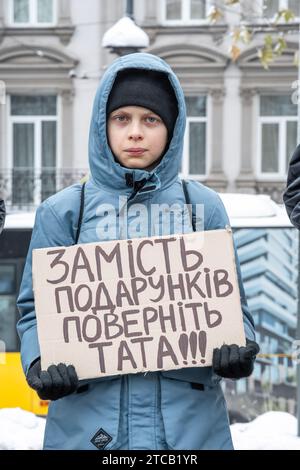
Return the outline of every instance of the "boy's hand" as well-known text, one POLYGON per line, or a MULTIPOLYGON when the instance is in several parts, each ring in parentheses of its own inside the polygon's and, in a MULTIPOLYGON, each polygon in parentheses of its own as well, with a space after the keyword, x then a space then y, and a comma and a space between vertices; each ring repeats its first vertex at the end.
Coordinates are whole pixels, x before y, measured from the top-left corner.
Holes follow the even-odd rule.
POLYGON ((213 357, 212 366, 215 373, 220 376, 226 378, 238 379, 250 376, 253 372, 256 355, 259 351, 259 346, 255 341, 251 341, 247 339, 245 347, 240 347, 236 344, 230 345, 224 345, 220 348, 215 348, 213 352, 213 357))
POLYGON ((35 390, 40 398, 44 400, 56 400, 73 393, 78 388, 78 379, 76 371, 73 365, 66 365, 61 363, 57 365, 51 365, 46 371, 41 369, 41 360, 39 359, 30 367, 26 378, 29 386, 35 390))

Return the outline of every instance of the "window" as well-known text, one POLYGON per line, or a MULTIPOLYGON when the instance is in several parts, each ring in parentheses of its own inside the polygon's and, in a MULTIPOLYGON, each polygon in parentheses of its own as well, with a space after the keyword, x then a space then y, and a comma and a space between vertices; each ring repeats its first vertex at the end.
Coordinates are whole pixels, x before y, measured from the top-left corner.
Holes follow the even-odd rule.
POLYGON ((265 313, 262 314, 263 321, 272 326, 275 326, 276 324, 275 318, 271 315, 270 314, 265 312, 265 313))
POLYGON ((259 159, 258 176, 265 176, 286 178, 287 169, 289 160, 293 152, 297 145, 297 107, 292 103, 289 95, 266 95, 260 97, 260 112, 258 134, 258 143, 259 147, 258 151, 259 159))
POLYGON ((236 390, 237 394, 246 394, 247 392, 247 383, 246 379, 236 380, 236 390))
POLYGON ((262 368, 261 364, 256 361, 254 367, 253 375, 255 380, 261 381, 262 375, 262 368))
POLYGON ((270 366, 271 372, 271 382, 272 384, 276 384, 280 383, 280 378, 279 369, 277 365, 273 364, 270 366))
POLYGON ((185 98, 187 110, 187 124, 185 138, 182 168, 182 172, 184 176, 204 177, 207 173, 207 156, 206 158, 207 150, 207 100, 206 96, 190 96, 185 98))
POLYGON ((192 23, 197 24, 197 23, 207 21, 209 2, 204 0, 165 0, 162 2, 163 8, 163 22, 170 24, 176 24, 181 23, 188 24, 192 23))
POLYGON ((13 171, 12 186, 13 204, 18 205, 31 204, 36 205, 56 191, 56 165, 57 143, 57 100, 56 96, 30 96, 12 95, 10 100, 11 106, 11 159, 13 171))
POLYGON ((55 22, 56 11, 55 13, 56 5, 56 0, 12 0, 11 3, 12 6, 11 11, 11 23, 17 26, 46 26, 53 25, 55 22))
POLYGON ((16 321, 16 267, 14 263, 11 264, 1 263, 0 268, 0 340, 5 342, 6 351, 16 351, 18 348, 16 331, 15 327, 16 321))
POLYGON ((288 9, 292 10, 297 18, 299 18, 300 16, 300 4, 299 0, 263 0, 263 15, 267 18, 273 18, 279 10, 283 10, 288 9))

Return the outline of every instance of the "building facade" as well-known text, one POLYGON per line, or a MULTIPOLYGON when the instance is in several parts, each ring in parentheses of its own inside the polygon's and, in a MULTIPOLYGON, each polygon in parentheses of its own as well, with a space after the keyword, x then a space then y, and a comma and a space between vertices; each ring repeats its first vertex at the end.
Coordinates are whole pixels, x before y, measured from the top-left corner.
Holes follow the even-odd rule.
POLYGON ((87 170, 87 142, 91 110, 94 94, 99 80, 102 59, 101 48, 102 27, 108 26, 102 22, 101 2, 94 0, 88 0, 88 9, 80 0, 0 0, 0 78, 2 86, 2 99, 0 109, 0 190, 10 210, 34 209, 41 201, 60 189, 80 179, 87 170), (84 70, 93 71, 94 76, 87 79, 76 78, 85 74, 84 70))
POLYGON ((179 76, 188 100, 192 103, 197 103, 199 99, 206 104, 204 109, 188 109, 188 115, 191 120, 205 118, 202 128, 202 137, 200 129, 194 133, 193 124, 189 123, 183 166, 183 175, 199 179, 216 190, 233 192, 268 193, 277 201, 281 201, 282 190, 286 180, 287 162, 297 142, 297 106, 292 104, 291 97, 294 91, 292 85, 297 79, 297 68, 294 64, 294 54, 298 47, 298 19, 300 7, 299 2, 260 1, 256 2, 243 2, 244 23, 258 28, 252 41, 242 52, 235 64, 229 58, 228 32, 240 22, 238 10, 233 8, 223 11, 224 16, 220 22, 214 25, 209 24, 205 18, 210 4, 219 2, 157 0, 152 2, 136 2, 145 10, 136 13, 140 23, 150 36, 151 40, 150 51, 161 56, 169 62, 179 76), (270 19, 278 8, 294 8, 296 18, 290 28, 287 48, 283 55, 266 71, 262 66, 257 56, 257 49, 263 42, 264 35, 269 32, 274 38, 279 35, 270 26, 270 19))
MULTIPOLYGON (((297 143, 297 106, 291 101, 297 76, 294 54, 298 47, 300 3, 292 0, 258 0, 254 2, 243 1, 244 23, 257 28, 253 38, 235 63, 229 58, 229 31, 241 22, 238 8, 224 8, 222 19, 214 25, 206 19, 211 0, 141 0, 135 3, 134 15, 137 23, 151 37, 148 52, 159 55, 171 65, 180 78, 186 97, 188 116, 182 171, 183 176, 197 179, 218 191, 261 193, 267 193, 280 203, 286 179, 287 162, 297 143), (271 27, 269 18, 279 8, 293 8, 297 16, 289 25, 279 23, 279 30, 289 29, 287 49, 266 71, 257 58, 257 48, 263 44, 264 35, 268 32, 276 38, 279 33, 271 27)), ((124 15, 125 0, 0 0, 0 90, 2 98, 0 108, 0 187, 9 207, 20 210, 26 207, 34 207, 51 194, 81 177, 87 170, 87 144, 92 102, 98 82, 107 66, 117 57, 101 47, 103 34, 124 15)))
POLYGON ((225 388, 226 395, 232 414, 239 418, 250 419, 263 412, 274 410, 286 411, 292 414, 296 413, 296 362, 292 359, 293 349, 293 343, 296 336, 298 301, 298 259, 299 235, 297 230, 293 228, 262 228, 248 229, 236 229, 234 235, 240 261, 243 281, 249 307, 255 322, 257 339, 262 353, 256 361, 254 372, 250 378, 237 381, 226 381, 225 388))
MULTIPOLYGON (((298 71, 294 59, 299 43, 300 2, 296 0, 243 0, 242 6, 224 7, 222 20, 213 25, 206 18, 212 3, 226 3, 201 0, 140 0, 135 2, 134 15, 136 23, 150 36, 148 51, 165 59, 178 75, 186 97, 187 124, 181 173, 183 177, 196 179, 220 192, 267 193, 277 202, 282 202, 282 193, 285 186, 288 161, 297 143, 297 106, 292 98, 297 92, 298 71), (257 48, 262 46, 266 33, 276 39, 280 31, 288 30, 287 49, 266 71, 258 59, 257 48), (256 28, 252 41, 243 47, 240 57, 233 63, 229 53, 229 31, 240 24, 241 14, 244 24, 256 28), (278 9, 292 8, 297 17, 287 25, 280 22, 275 30, 269 19, 278 9)), ((0 194, 5 200, 9 211, 33 210, 46 198, 55 192, 79 180, 88 172, 88 135, 93 100, 101 75, 116 56, 100 46, 104 33, 124 15, 126 0, 0 0, 0 194)), ((249 305, 256 319, 259 338, 264 350, 277 354, 290 348, 296 325, 296 293, 292 287, 296 268, 291 269, 290 259, 295 251, 287 233, 279 232, 276 236, 263 230, 253 233, 241 230, 236 235, 249 305), (278 304, 278 294, 283 301, 278 304)), ((295 412, 295 385, 291 360, 277 356, 276 360, 260 359, 252 379, 227 386, 228 397, 233 392, 259 400, 272 391, 287 411, 295 412)), ((240 406, 251 407, 248 402, 240 406)))

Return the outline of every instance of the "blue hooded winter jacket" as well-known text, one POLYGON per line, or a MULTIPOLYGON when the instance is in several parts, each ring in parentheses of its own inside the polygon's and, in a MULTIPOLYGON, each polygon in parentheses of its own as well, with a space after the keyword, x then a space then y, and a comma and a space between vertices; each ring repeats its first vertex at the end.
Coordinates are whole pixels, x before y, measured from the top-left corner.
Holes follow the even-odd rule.
MULTIPOLYGON (((108 236, 96 229, 104 217, 110 217, 109 207, 119 208, 119 195, 128 197, 128 219, 131 205, 138 203, 143 204, 148 208, 153 204, 185 204, 185 199, 181 181, 178 176, 181 162, 186 118, 186 112, 183 91, 176 76, 167 63, 158 57, 145 53, 136 53, 119 58, 107 69, 101 81, 94 101, 89 138, 89 161, 91 174, 85 189, 84 212, 79 243, 95 242, 114 238, 111 231, 108 236), (108 144, 106 132, 106 103, 117 73, 124 68, 140 68, 161 71, 167 74, 177 96, 179 112, 170 146, 157 167, 150 171, 127 169, 116 162, 108 144), (133 190, 132 183, 146 178, 146 182, 138 192, 133 190), (98 211, 103 204, 107 204, 108 211, 98 211)), ((150 449, 233 449, 226 407, 219 379, 212 371, 211 367, 196 368, 132 374, 96 379, 84 383, 76 393, 50 403, 44 442, 44 449, 150 449)), ((18 300, 18 306, 21 316, 17 329, 21 339, 21 356, 25 375, 34 360, 40 356, 32 283, 32 249, 54 246, 66 246, 74 244, 80 204, 81 184, 75 184, 54 195, 42 203, 38 209, 18 300)), ((192 202, 204 205, 204 230, 223 229, 229 222, 224 206, 216 192, 195 181, 188 181, 188 187, 192 202)), ((238 259, 237 266, 246 338, 255 339, 253 321, 248 309, 242 284, 238 259)), ((161 220, 152 220, 147 233, 141 233, 141 237, 157 235, 161 228, 161 220)), ((129 237, 125 231, 116 234, 115 239, 129 237)))

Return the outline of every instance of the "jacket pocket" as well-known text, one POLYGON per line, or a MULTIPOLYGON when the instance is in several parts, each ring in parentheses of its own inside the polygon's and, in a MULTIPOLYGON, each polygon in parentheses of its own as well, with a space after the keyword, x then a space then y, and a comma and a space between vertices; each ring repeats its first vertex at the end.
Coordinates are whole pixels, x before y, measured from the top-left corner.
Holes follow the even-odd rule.
POLYGON ((194 367, 190 368, 185 368, 173 370, 166 371, 162 371, 161 374, 165 377, 172 379, 179 380, 186 382, 195 383, 211 386, 215 386, 221 381, 221 377, 217 376, 213 371, 211 367, 194 367))
POLYGON ((166 440, 168 447, 173 449, 180 450, 184 449, 189 450, 233 449, 229 424, 228 416, 223 394, 220 385, 200 387, 193 387, 191 382, 175 379, 167 378, 165 373, 160 375, 161 393, 161 410, 164 424, 166 440))
POLYGON ((44 441, 44 449, 83 450, 106 450, 118 448, 120 413, 121 385, 122 380, 118 378, 107 381, 91 383, 86 387, 79 389, 79 393, 75 393, 64 398, 50 403, 47 419, 44 441))

